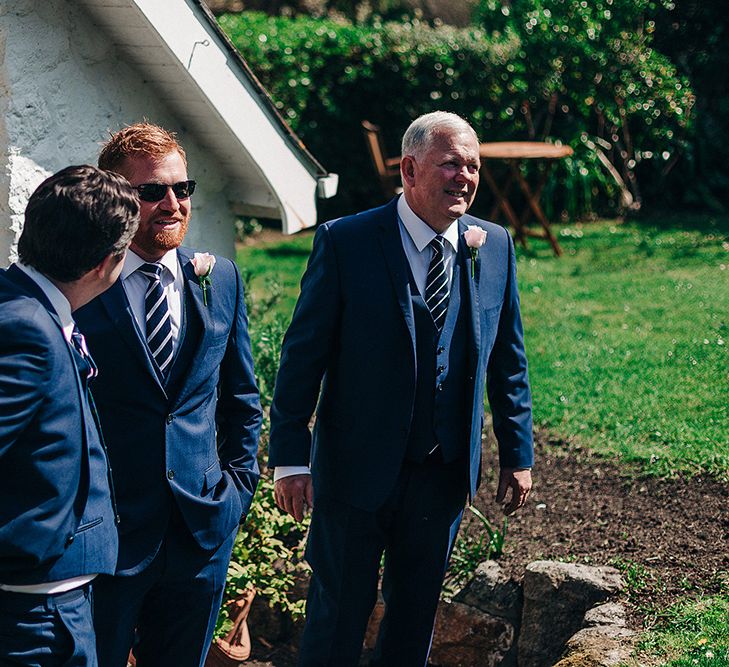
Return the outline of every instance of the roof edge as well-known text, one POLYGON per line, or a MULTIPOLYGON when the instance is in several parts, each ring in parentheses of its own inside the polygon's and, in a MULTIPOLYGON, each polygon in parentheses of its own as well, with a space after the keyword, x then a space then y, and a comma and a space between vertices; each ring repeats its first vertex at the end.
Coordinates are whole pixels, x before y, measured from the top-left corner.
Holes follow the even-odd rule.
POLYGON ((218 24, 213 13, 203 0, 190 0, 201 9, 204 16, 216 34, 222 41, 225 47, 236 63, 240 70, 252 84, 264 106, 269 112, 284 135, 301 157, 313 167, 317 178, 325 177, 330 174, 313 155, 279 112, 271 96, 253 72, 248 64, 227 35, 218 24))

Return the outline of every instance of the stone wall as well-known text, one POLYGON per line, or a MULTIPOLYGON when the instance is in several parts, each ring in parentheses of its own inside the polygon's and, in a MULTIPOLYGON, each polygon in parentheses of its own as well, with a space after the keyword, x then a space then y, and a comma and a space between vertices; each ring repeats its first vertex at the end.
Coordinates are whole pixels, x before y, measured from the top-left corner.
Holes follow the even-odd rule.
POLYGON ((71 0, 3 0, 0 4, 0 267, 15 259, 15 247, 22 225, 23 212, 29 195, 46 176, 70 164, 95 163, 101 144, 110 132, 145 118, 175 131, 186 150, 190 177, 199 182, 194 196, 192 222, 185 244, 231 257, 234 253, 234 218, 225 195, 227 178, 217 164, 215 156, 208 154, 178 122, 166 103, 122 57, 104 33, 94 26, 84 12, 71 0))
MULTIPOLYGON (((510 579, 495 561, 480 563, 468 584, 457 594, 452 602, 441 602, 436 619, 429 665, 440 667, 616 667, 630 656, 635 634, 627 628, 625 611, 620 604, 606 601, 620 593, 624 583, 618 571, 610 567, 548 561, 535 561, 527 566, 523 582, 518 583, 510 579)), ((380 597, 372 615, 365 640, 365 650, 373 649, 385 605, 380 597)), ((255 632, 257 619, 252 613, 249 622, 255 632)))

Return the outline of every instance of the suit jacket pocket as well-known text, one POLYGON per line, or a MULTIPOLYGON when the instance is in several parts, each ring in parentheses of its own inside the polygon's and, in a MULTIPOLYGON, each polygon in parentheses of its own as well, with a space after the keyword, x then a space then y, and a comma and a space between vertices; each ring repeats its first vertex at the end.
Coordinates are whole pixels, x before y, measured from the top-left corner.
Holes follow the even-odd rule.
POLYGON ((98 517, 90 521, 80 524, 75 531, 77 534, 84 531, 92 528, 102 523, 103 521, 103 517, 98 517))
POLYGON ((205 471, 204 476, 205 485, 203 491, 205 493, 212 491, 220 481, 222 478, 222 471, 218 462, 216 461, 205 471))

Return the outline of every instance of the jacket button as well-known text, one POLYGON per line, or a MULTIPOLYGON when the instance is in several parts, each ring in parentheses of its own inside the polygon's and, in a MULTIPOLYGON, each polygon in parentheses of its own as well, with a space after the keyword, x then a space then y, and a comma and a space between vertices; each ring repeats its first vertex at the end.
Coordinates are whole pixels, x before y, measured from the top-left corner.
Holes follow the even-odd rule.
POLYGON ((444 372, 445 370, 445 366, 442 365, 438 367, 437 371, 439 374, 444 372))
POLYGON ((437 387, 438 392, 439 391, 443 391, 443 384, 441 383, 439 383, 437 387))
POLYGON ((175 477, 175 473, 173 469, 169 469, 167 472, 167 477, 170 481, 171 480, 175 477))
POLYGON ((444 354, 442 353, 446 350, 445 349, 443 346, 439 346, 437 349, 437 354, 444 354))
POLYGON ((72 534, 68 536, 66 541, 66 545, 69 546, 73 543, 75 538, 73 534, 72 534))
POLYGON ((167 424, 171 424, 172 423, 174 419, 174 415, 173 414, 169 414, 166 418, 166 422, 167 424))

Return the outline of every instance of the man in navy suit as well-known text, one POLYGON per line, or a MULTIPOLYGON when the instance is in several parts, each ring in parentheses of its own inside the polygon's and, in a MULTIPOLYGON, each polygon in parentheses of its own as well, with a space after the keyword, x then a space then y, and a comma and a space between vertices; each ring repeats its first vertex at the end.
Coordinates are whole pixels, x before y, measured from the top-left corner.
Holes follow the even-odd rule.
POLYGON ((274 468, 277 504, 300 521, 307 506, 314 506, 306 556, 313 570, 299 660, 301 666, 357 666, 368 618, 376 599, 379 566, 384 552, 383 595, 386 607, 373 663, 390 667, 421 667, 427 660, 441 585, 467 497, 474 498, 480 475, 484 387, 488 395, 499 446, 501 470, 497 502, 511 493, 507 513, 523 506, 530 489, 533 457, 531 404, 511 237, 502 227, 467 215, 479 181, 479 144, 474 130, 456 114, 433 112, 415 120, 404 135, 401 164, 404 194, 387 205, 322 225, 317 232, 295 312, 284 341, 272 409, 269 465, 274 468), (318 402, 313 440, 307 426, 318 402))
POLYGON ((100 578, 93 596, 99 660, 103 667, 124 667, 132 644, 138 667, 199 667, 205 660, 221 603, 234 537, 250 506, 259 475, 256 457, 261 414, 248 334, 242 281, 232 261, 180 247, 189 223, 194 182, 188 179, 185 152, 169 131, 145 122, 127 127, 112 136, 100 155, 99 165, 126 176, 140 196, 141 220, 117 286, 79 312, 78 320, 99 365, 100 377, 95 393, 113 467, 121 522, 117 575, 100 578))
POLYGON ((119 276, 127 248, 137 227, 139 210, 136 194, 123 177, 88 166, 69 167, 46 179, 33 193, 26 208, 24 227, 18 243, 19 262, 0 272, 0 666, 85 667, 97 665, 91 606, 91 586, 97 575, 114 572, 117 556, 116 509, 110 487, 110 471, 88 386, 96 370, 71 313, 107 289, 119 276))

